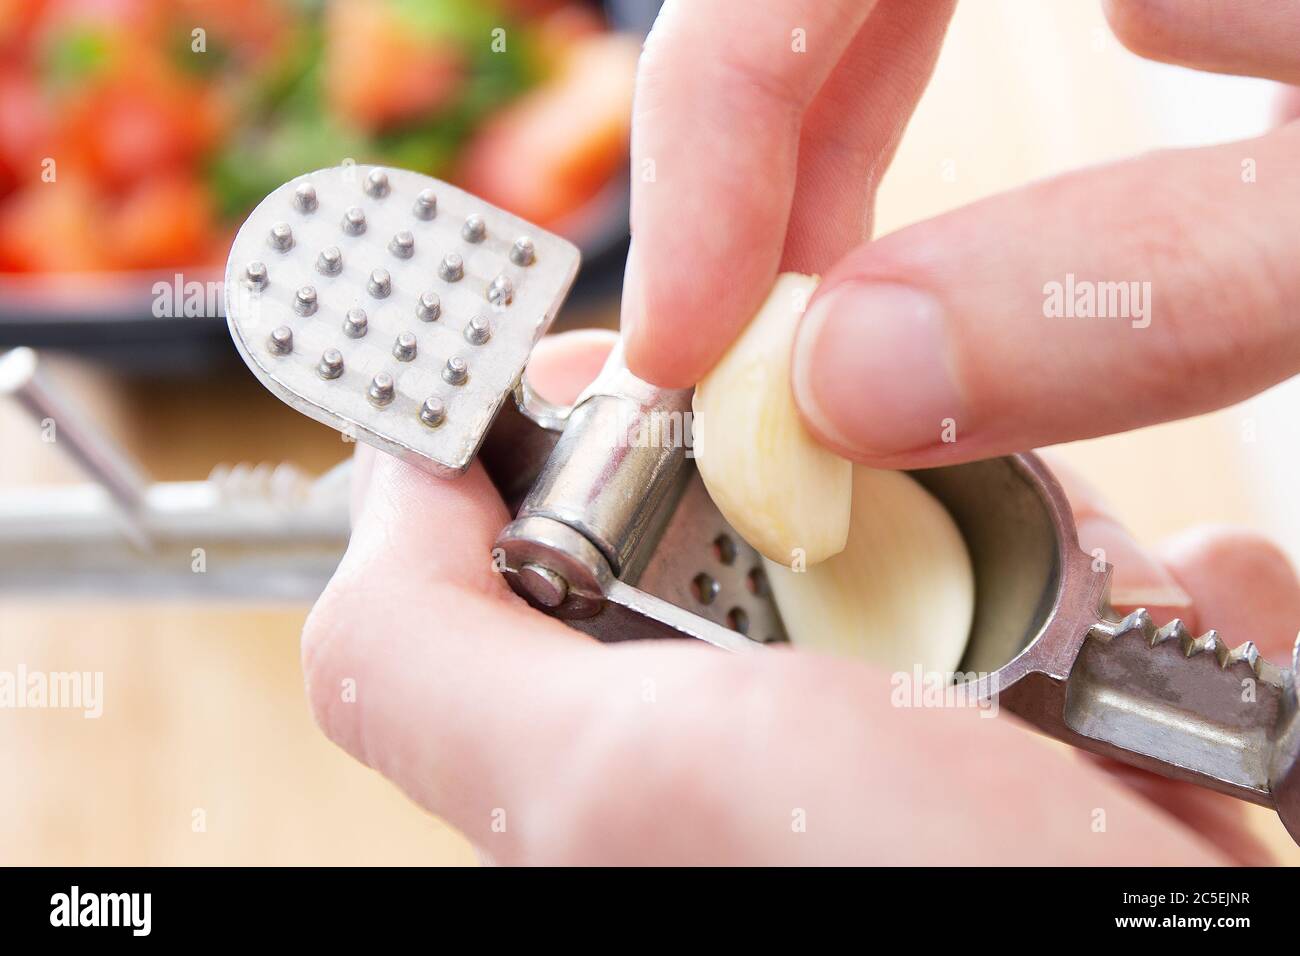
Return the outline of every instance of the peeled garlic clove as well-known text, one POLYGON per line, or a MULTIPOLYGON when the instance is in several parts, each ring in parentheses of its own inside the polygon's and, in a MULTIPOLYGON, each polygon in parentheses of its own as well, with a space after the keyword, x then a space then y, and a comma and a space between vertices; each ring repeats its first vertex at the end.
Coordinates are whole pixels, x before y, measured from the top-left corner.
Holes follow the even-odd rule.
POLYGON ((951 674, 959 665, 972 627, 975 587, 971 562, 961 533, 945 508, 924 488, 905 473, 853 467, 852 520, 846 547, 840 554, 804 571, 768 560, 765 569, 790 640, 798 646, 854 657, 891 670, 909 670, 918 665, 928 672, 951 674))
POLYGON ((692 424, 696 465, 715 504, 737 532, 767 558, 785 565, 797 561, 810 567, 841 551, 847 541, 852 493, 852 464, 817 444, 801 423, 790 385, 790 364, 797 325, 819 278, 789 272, 780 276, 759 312, 713 370, 695 388, 692 424))

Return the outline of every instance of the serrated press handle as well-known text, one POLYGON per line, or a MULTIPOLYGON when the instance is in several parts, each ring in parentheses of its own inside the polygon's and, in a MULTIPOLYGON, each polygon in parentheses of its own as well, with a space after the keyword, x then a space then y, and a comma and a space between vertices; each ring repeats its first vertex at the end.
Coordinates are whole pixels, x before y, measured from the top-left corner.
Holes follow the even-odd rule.
POLYGON ((1064 724, 1076 734, 1102 745, 1089 748, 1175 779, 1184 780, 1278 810, 1293 837, 1300 843, 1300 772, 1296 772, 1296 668, 1283 669, 1264 660, 1250 641, 1230 649, 1212 629, 1197 638, 1178 619, 1158 629, 1144 608, 1117 621, 1102 620, 1091 626, 1066 682, 1064 724))

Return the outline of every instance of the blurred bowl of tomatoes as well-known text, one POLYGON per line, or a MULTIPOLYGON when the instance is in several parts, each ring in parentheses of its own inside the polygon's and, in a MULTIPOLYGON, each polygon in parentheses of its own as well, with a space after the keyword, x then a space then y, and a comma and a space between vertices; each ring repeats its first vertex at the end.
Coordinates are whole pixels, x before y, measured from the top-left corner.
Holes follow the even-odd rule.
POLYGON ((634 71, 641 38, 633 31, 614 30, 602 4, 577 0, 0 0, 0 344, 129 345, 134 337, 181 339, 221 328, 210 302, 188 304, 169 290, 218 280, 233 233, 250 209, 277 185, 303 172, 349 160, 413 168, 452 182, 578 243, 596 273, 618 270, 627 237, 627 157, 634 71))

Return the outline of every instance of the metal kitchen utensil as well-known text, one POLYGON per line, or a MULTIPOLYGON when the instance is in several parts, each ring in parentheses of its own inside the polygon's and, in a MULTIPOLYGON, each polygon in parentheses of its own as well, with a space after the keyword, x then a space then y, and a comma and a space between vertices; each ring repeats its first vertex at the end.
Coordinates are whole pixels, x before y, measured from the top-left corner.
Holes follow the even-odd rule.
POLYGON ((206 480, 152 482, 143 468, 96 426, 91 416, 66 398, 44 372, 34 350, 18 348, 0 355, 0 397, 12 397, 29 414, 52 451, 67 454, 91 480, 87 483, 5 488, 0 493, 0 593, 258 599, 302 601, 315 599, 331 576, 348 539, 348 469, 343 466, 312 480, 289 464, 217 466, 206 480))
MULTIPOLYGON (((532 394, 523 375, 531 348, 552 321, 578 268, 578 252, 572 245, 446 184, 415 173, 358 166, 320 170, 282 186, 261 203, 238 233, 227 269, 227 317, 234 341, 255 375, 278 396, 306 414, 442 476, 460 475, 477 454, 517 515, 497 539, 497 562, 513 587, 535 605, 604 640, 687 636, 736 652, 756 651, 786 638, 755 553, 729 528, 707 495, 689 457, 690 391, 656 389, 627 372, 617 349, 598 378, 570 408, 553 406, 532 394)), ((1263 662, 1251 644, 1228 650, 1212 632, 1194 639, 1178 621, 1157 630, 1141 610, 1122 619, 1108 606, 1109 567, 1080 551, 1068 504, 1057 482, 1033 454, 911 472, 948 509, 965 537, 977 579, 975 619, 963 666, 980 698, 991 696, 1044 732, 1081 748, 1275 809, 1300 841, 1300 740, 1295 673, 1263 662)))

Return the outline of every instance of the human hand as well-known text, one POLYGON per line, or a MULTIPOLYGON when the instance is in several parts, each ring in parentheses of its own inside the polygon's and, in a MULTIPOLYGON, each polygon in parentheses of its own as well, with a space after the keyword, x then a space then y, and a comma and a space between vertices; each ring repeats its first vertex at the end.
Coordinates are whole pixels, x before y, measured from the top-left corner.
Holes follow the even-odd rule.
MULTIPOLYGON (((874 186, 928 74, 951 5, 944 2, 819 4, 813 12, 795 0, 767 0, 762 31, 741 28, 753 5, 713 4, 703 11, 670 2, 642 60, 634 137, 633 243, 623 304, 628 365, 641 377, 666 386, 692 385, 711 367, 755 309, 779 268, 826 274, 801 325, 793 362, 793 387, 806 423, 824 443, 848 457, 886 468, 947 464, 1136 427, 1206 411, 1239 400, 1300 370, 1300 230, 1300 123, 1291 123, 1255 140, 1203 149, 1168 151, 1060 177, 997 196, 864 244, 874 186), (1048 318, 1050 284, 1065 286, 1071 276, 1105 295, 1107 283, 1136 283, 1143 313, 1113 318, 1048 318), (795 26, 807 27, 808 54, 791 53, 783 38, 795 26), (636 175, 645 161, 655 162, 653 183, 636 175)), ((1206 69, 1300 83, 1300 4, 1245 0, 1233 3, 1109 0, 1106 11, 1119 38, 1142 55, 1206 69)))
MULTIPOLYGON (((1098 762, 1032 734, 1006 713, 988 720, 976 709, 903 709, 892 706, 890 675, 853 661, 775 649, 738 657, 687 641, 599 644, 525 605, 493 569, 490 549, 509 516, 479 464, 459 481, 441 480, 359 445, 354 480, 354 530, 347 554, 304 628, 303 659, 315 719, 334 741, 466 834, 489 858, 504 863, 993 863, 1192 864, 1263 861, 1267 856, 1244 827, 1241 806, 1227 797, 1098 762), (1105 813, 1105 830, 1094 831, 1097 810, 1105 813)), ((1195 628, 1199 615, 1214 622, 1230 642, 1252 638, 1266 655, 1284 650, 1300 610, 1300 586, 1276 548, 1239 533, 1203 532, 1151 557, 1140 551, 1081 484, 1068 481, 1085 548, 1103 546, 1116 566, 1115 594, 1150 605, 1158 620, 1177 614, 1195 628), (1248 584, 1258 599, 1246 604, 1235 597, 1248 584)), ((553 401, 571 401, 602 364, 613 335, 573 332, 542 341, 528 369, 532 385, 553 401)))

